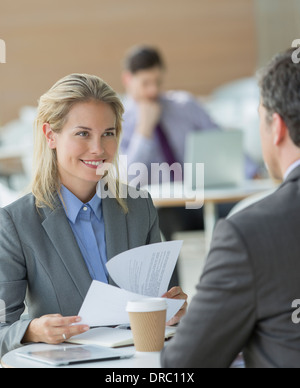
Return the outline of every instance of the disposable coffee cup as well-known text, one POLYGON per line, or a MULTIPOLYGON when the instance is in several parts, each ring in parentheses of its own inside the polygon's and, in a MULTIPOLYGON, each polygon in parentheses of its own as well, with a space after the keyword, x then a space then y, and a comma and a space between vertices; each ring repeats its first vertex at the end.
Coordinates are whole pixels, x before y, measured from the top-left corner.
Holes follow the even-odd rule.
POLYGON ((134 344, 137 352, 159 352, 164 348, 167 307, 166 299, 156 298, 154 299, 146 299, 128 302, 126 311, 128 312, 132 331, 133 332, 134 344))

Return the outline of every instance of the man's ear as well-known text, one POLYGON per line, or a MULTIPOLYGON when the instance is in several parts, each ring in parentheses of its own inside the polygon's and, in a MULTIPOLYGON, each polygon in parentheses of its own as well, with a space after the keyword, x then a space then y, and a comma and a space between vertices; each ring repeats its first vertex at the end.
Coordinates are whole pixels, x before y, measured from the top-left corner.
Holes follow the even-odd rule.
POLYGON ((56 149, 56 139, 55 134, 52 130, 49 123, 44 123, 43 126, 43 132, 46 138, 48 145, 50 149, 56 149))
POLYGON ((273 116, 273 121, 272 125, 273 137, 274 144, 275 146, 279 146, 286 138, 288 135, 288 129, 284 121, 281 116, 277 113, 274 113, 273 116))
POLYGON ((125 69, 122 73, 122 83, 126 90, 128 88, 132 79, 132 73, 130 71, 126 70, 125 69))

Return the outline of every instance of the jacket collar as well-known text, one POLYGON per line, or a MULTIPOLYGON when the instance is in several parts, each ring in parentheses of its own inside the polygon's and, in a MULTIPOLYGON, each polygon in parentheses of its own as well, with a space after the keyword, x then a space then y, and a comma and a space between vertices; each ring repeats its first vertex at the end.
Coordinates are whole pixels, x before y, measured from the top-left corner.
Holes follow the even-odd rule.
POLYGON ((287 184, 291 182, 296 181, 300 179, 300 166, 298 167, 296 167, 287 177, 280 187, 280 188, 285 186, 287 184))

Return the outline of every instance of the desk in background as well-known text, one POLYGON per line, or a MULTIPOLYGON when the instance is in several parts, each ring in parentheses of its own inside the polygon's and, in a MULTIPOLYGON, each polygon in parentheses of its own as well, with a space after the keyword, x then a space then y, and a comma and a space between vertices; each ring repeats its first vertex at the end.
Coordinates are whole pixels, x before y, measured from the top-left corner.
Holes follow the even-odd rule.
MULTIPOLYGON (((218 203, 219 204, 239 202, 254 195, 274 190, 278 187, 278 184, 271 180, 255 180, 251 181, 247 181, 239 187, 227 187, 215 189, 205 189, 204 194, 204 204, 203 199, 198 202, 199 206, 203 205, 204 209, 205 238, 207 251, 209 250, 216 222, 218 217, 217 208, 218 203)), ((171 195, 167 197, 162 196, 164 192, 168 192, 168 188, 164 187, 164 185, 156 185, 145 188, 151 194, 154 204, 157 208, 180 207, 185 207, 187 202, 194 202, 198 194, 200 199, 202 193, 195 193, 195 198, 187 198, 184 194, 183 184, 180 182, 173 184, 170 190, 171 195)), ((196 201, 194 205, 198 205, 196 201)))

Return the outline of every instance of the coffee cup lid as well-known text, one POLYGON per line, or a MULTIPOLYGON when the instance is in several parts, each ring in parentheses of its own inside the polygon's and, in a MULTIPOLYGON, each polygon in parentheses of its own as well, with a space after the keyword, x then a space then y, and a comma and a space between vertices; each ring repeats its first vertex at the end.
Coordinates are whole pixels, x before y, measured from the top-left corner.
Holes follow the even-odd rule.
POLYGON ((127 305, 126 311, 129 312, 149 312, 162 311, 167 309, 167 303, 165 299, 161 298, 149 298, 145 299, 129 301, 127 305))

